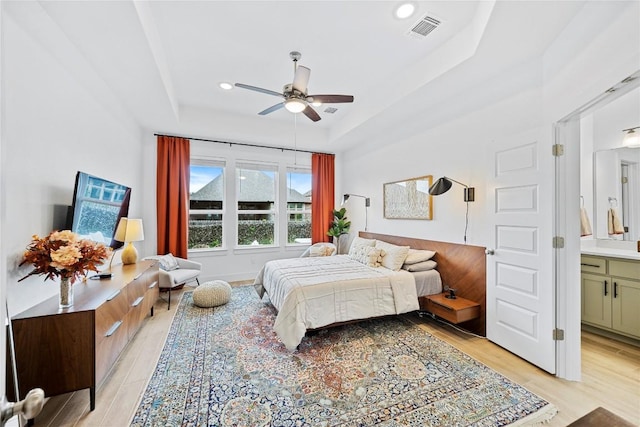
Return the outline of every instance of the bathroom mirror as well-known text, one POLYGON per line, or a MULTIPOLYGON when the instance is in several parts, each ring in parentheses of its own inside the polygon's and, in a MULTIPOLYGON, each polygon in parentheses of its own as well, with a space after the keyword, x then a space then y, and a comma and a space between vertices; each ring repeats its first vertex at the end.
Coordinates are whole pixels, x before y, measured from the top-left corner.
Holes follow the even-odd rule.
POLYGON ((594 169, 593 173, 594 191, 594 210, 593 214, 594 234, 596 239, 625 240, 634 241, 640 239, 640 148, 618 148, 609 150, 598 151, 594 153, 594 169))

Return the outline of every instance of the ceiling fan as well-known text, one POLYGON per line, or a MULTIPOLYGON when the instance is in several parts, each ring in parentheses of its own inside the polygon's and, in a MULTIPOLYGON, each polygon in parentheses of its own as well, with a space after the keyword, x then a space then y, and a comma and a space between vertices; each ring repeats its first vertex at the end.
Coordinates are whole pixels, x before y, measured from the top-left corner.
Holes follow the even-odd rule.
POLYGON ((321 120, 321 118, 311 105, 319 105, 325 103, 353 103, 354 97, 350 95, 333 95, 327 94, 307 95, 307 86, 309 79, 311 70, 306 67, 298 65, 298 61, 301 57, 301 53, 293 50, 289 55, 294 64, 294 78, 292 83, 284 85, 282 93, 277 92, 267 89, 235 82, 236 87, 247 89, 259 92, 284 98, 284 101, 274 105, 258 113, 260 115, 265 115, 278 110, 284 107, 289 111, 295 113, 301 112, 314 122, 321 120))

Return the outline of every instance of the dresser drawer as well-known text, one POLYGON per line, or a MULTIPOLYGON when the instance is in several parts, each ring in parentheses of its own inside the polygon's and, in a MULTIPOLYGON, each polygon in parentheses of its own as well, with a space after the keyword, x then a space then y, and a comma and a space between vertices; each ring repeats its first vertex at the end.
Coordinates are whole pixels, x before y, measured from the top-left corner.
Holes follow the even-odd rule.
POLYGON ((128 342, 128 325, 126 316, 119 320, 114 322, 106 333, 102 335, 102 338, 96 346, 96 353, 95 357, 96 383, 100 384, 113 365, 128 342))
POLYGON ((149 280, 148 281, 149 275, 147 274, 143 274, 128 284, 127 289, 127 293, 129 304, 133 305, 136 300, 137 300, 145 294, 148 288, 149 280))
POLYGON ((101 306, 96 309, 95 314, 95 333, 96 345, 100 344, 111 331, 117 323, 123 321, 130 308, 130 304, 128 300, 127 291, 126 287, 112 293, 101 306))
POLYGON ((602 274, 607 274, 607 260, 599 257, 581 255, 581 270, 582 272, 602 274))
POLYGON ((631 279, 640 280, 640 261, 631 261, 613 260, 609 260, 609 274, 613 276, 622 277, 631 279))

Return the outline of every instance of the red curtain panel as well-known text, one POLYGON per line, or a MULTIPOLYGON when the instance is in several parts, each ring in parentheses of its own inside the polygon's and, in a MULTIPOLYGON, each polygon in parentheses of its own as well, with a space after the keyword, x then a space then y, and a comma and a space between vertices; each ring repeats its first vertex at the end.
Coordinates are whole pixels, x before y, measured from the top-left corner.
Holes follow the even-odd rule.
POLYGON ((333 219, 333 213, 335 197, 334 182, 334 155, 314 153, 312 156, 312 212, 311 216, 312 226, 312 243, 325 242, 329 242, 331 238, 327 234, 331 223, 333 219))
POLYGON ((158 136, 157 143, 157 254, 164 254, 171 253, 175 256, 187 259, 187 241, 189 210, 190 144, 189 139, 167 136, 158 136))

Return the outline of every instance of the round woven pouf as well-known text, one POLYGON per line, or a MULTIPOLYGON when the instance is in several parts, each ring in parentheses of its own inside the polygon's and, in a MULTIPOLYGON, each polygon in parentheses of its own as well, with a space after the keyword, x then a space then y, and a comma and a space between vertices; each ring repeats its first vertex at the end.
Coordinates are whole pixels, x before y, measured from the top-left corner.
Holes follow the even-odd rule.
POLYGON ((194 305, 205 308, 213 307, 225 304, 229 301, 231 294, 231 287, 227 282, 220 280, 214 280, 202 284, 195 289, 192 296, 194 305))

